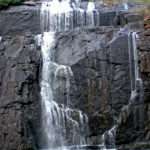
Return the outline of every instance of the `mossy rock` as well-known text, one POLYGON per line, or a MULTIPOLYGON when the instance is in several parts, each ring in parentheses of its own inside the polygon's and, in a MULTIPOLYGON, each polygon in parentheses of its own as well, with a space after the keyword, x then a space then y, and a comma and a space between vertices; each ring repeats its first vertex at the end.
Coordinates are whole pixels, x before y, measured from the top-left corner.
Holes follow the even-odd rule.
POLYGON ((19 145, 17 150, 34 150, 33 147, 33 146, 26 144, 22 144, 20 145, 19 145))
POLYGON ((142 142, 144 143, 140 142, 139 143, 135 143, 127 145, 122 146, 118 149, 121 150, 150 150, 150 143, 142 142))

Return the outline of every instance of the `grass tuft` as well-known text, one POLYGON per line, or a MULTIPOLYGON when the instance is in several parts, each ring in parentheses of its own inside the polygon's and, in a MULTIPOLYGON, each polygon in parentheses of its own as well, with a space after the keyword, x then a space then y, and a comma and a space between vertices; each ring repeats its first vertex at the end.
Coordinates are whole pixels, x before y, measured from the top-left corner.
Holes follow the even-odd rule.
POLYGON ((0 7, 7 7, 11 5, 18 5, 22 3, 24 1, 22 0, 0 0, 0 7))

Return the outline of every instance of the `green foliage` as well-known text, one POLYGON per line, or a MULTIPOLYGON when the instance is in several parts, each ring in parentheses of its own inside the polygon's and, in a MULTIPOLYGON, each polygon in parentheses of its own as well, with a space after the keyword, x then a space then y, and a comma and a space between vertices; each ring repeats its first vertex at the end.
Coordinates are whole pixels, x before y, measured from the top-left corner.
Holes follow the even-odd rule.
POLYGON ((130 1, 137 2, 146 3, 150 3, 150 0, 132 0, 130 1))
POLYGON ((0 7, 6 7, 10 5, 17 5, 21 3, 22 2, 24 1, 22 0, 0 0, 0 7))
MULTIPOLYGON (((150 0, 95 0, 97 1, 101 1, 105 3, 110 3, 111 4, 118 3, 131 2, 145 3, 150 3, 150 0)), ((94 0, 90 0, 88 1, 92 1, 94 0)))
POLYGON ((22 144, 18 146, 17 150, 34 150, 32 145, 26 144, 22 144))

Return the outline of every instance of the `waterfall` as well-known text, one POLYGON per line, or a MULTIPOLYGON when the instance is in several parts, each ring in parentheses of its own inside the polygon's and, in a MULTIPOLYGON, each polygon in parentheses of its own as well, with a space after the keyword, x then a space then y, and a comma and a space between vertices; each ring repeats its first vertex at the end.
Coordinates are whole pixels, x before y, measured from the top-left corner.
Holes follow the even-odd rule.
POLYGON ((73 74, 70 67, 68 66, 60 65, 54 62, 53 59, 53 54, 54 50, 53 48, 55 41, 55 33, 53 32, 44 32, 42 36, 42 50, 43 64, 42 71, 41 92, 42 103, 43 115, 43 121, 44 135, 46 135, 47 143, 47 147, 50 149, 58 148, 56 147, 58 146, 62 148, 65 144, 66 146, 66 140, 64 139, 67 135, 69 131, 66 131, 67 127, 71 128, 72 136, 72 144, 86 144, 86 139, 83 134, 87 132, 87 128, 84 127, 89 125, 88 124, 88 119, 86 115, 82 111, 69 108, 70 98, 69 94, 70 86, 70 81, 73 74), (65 89, 67 94, 66 98, 66 102, 59 104, 54 100, 54 92, 55 88, 57 91, 57 86, 61 86, 62 85, 57 82, 59 76, 63 76, 65 80, 65 89), (74 118, 75 114, 77 119, 74 118))
POLYGON ((143 120, 144 116, 143 116, 144 114, 143 109, 144 111, 143 106, 143 93, 144 95, 143 87, 143 83, 139 73, 138 60, 138 54, 136 41, 138 37, 137 33, 135 32, 130 32, 128 36, 129 36, 129 60, 130 70, 131 86, 131 97, 129 102, 130 108, 133 105, 137 105, 138 107, 138 113, 139 121, 141 121, 137 123, 137 119, 135 114, 134 119, 134 124, 139 126, 139 128, 142 128, 143 126, 143 120))
MULTIPOLYGON (((46 140, 48 150, 68 150, 68 145, 71 146, 75 145, 76 148, 81 145, 85 145, 88 144, 85 136, 88 131, 88 118, 86 114, 80 110, 70 108, 70 90, 71 86, 70 82, 73 78, 73 73, 70 66, 66 66, 61 64, 56 63, 54 58, 55 52, 55 36, 57 32, 64 32, 75 28, 87 26, 96 26, 100 25, 100 12, 96 8, 94 2, 89 2, 86 9, 80 8, 80 0, 71 1, 69 0, 55 0, 47 2, 43 2, 41 8, 41 24, 42 36, 41 47, 43 62, 42 70, 41 91, 43 122, 44 135, 46 140), (55 92, 60 88, 66 92, 65 101, 58 103, 55 97, 55 92), (63 85, 61 81, 59 81, 63 79, 63 85)), ((131 89, 131 97, 128 105, 123 108, 116 124, 111 129, 107 131, 102 135, 103 141, 103 149, 106 149, 107 145, 115 149, 115 139, 116 131, 118 126, 124 119, 123 115, 125 110, 129 114, 130 107, 135 103, 135 99, 139 94, 139 102, 142 103, 143 99, 143 94, 142 96, 143 88, 142 81, 139 75, 138 61, 138 57, 136 45, 136 33, 134 32, 129 34, 129 63, 130 67, 131 89)), ((140 115, 142 123, 142 112, 140 115)), ((126 5, 125 4, 125 9, 128 9, 126 5)))
POLYGON ((124 10, 128 10, 129 8, 128 4, 128 0, 123 0, 123 4, 124 10))
POLYGON ((116 140, 115 142, 116 137, 116 133, 117 125, 114 125, 112 128, 107 131, 106 130, 102 136, 103 140, 104 149, 109 149, 116 150, 116 145, 115 144, 116 140))
POLYGON ((131 97, 134 97, 135 93, 139 94, 139 101, 142 102, 143 100, 143 86, 142 79, 141 79, 139 74, 138 59, 137 45, 136 42, 138 35, 137 36, 136 32, 130 32, 128 36, 129 42, 128 41, 129 45, 129 63, 130 71, 131 87, 131 97))
MULTIPOLYGON (((131 87, 131 95, 128 104, 124 106, 122 108, 116 123, 111 129, 105 132, 104 133, 102 137, 103 137, 103 146, 104 144, 106 148, 113 148, 117 147, 115 145, 116 131, 120 124, 124 123, 126 122, 129 115, 133 109, 133 106, 135 106, 138 108, 134 110, 137 111, 138 111, 138 118, 136 118, 136 114, 133 114, 134 120, 134 125, 136 125, 135 129, 136 127, 136 130, 138 125, 138 129, 143 129, 144 116, 143 116, 144 114, 143 109, 144 111, 143 104, 143 93, 144 95, 143 87, 143 83, 141 78, 140 78, 138 62, 138 58, 137 43, 136 44, 137 38, 138 36, 136 32, 129 32, 128 35, 128 42, 129 60, 130 75, 131 87), (139 122, 136 121, 140 120, 139 121, 139 122)), ((136 111, 135 113, 137 113, 136 111)))
POLYGON ((87 8, 84 9, 80 7, 80 3, 82 3, 78 0, 79 1, 63 0, 62 1, 56 0, 52 0, 54 1, 44 2, 42 4, 41 11, 42 31, 65 31, 73 29, 78 27, 89 26, 98 26, 100 23, 100 15, 99 11, 95 8, 95 3, 93 2, 88 2, 87 8))
POLYGON ((84 11, 77 7, 75 3, 72 6, 68 0, 61 1, 56 0, 49 2, 43 2, 41 9, 41 23, 42 35, 41 48, 43 61, 42 70, 41 91, 43 122, 44 135, 46 140, 46 148, 50 150, 58 149, 63 150, 69 149, 66 147, 70 143, 73 145, 86 145, 86 139, 85 135, 88 131, 88 118, 86 114, 79 110, 70 108, 70 82, 73 78, 73 73, 71 67, 59 64, 54 61, 55 47, 54 49, 55 41, 55 36, 56 32, 61 31, 65 31, 73 29, 75 25, 84 24, 80 22, 83 18, 84 11), (60 88, 65 91, 66 94, 64 102, 58 103, 54 96, 55 96, 54 92, 56 92, 58 88, 60 88), (62 83, 59 83, 61 77, 61 79, 65 85, 62 88, 62 83), (73 20, 73 14, 76 14, 76 20, 73 20), (67 140, 71 140, 68 144, 67 140), (76 8, 76 13, 75 11, 76 8))

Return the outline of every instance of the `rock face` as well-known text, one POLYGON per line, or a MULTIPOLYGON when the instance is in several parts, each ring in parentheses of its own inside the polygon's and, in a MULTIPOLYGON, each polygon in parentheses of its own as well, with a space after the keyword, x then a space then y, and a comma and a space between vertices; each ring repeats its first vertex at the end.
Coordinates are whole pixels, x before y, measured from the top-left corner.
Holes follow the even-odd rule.
POLYGON ((32 32, 32 34, 35 34, 40 33, 40 13, 39 8, 41 7, 37 5, 35 6, 22 6, 10 7, 10 9, 6 10, 0 11, 0 33, 1 37, 3 35, 12 34, 17 35, 15 34, 20 34, 24 35, 25 32, 32 32))
POLYGON ((149 42, 150 38, 150 30, 144 31, 143 30, 138 32, 139 37, 138 41, 139 61, 140 71, 140 75, 143 81, 144 91, 143 90, 144 98, 142 103, 137 103, 136 105, 132 106, 132 110, 130 112, 128 119, 119 127, 116 139, 118 145, 121 145, 124 144, 129 146, 121 147, 121 149, 138 149, 140 150, 149 149, 150 147, 149 143, 150 139, 150 131, 149 104, 150 103, 149 101, 150 95, 149 90, 150 85, 149 80, 149 60, 150 62, 149 54, 150 46, 149 42), (139 117, 138 119, 139 114, 141 114, 143 119, 141 121, 139 117))
POLYGON ((36 145, 36 138, 37 132, 34 130, 40 126, 40 121, 39 117, 41 111, 39 98, 40 98, 39 76, 40 60, 40 51, 36 48, 34 43, 33 36, 29 34, 25 35, 5 36, 4 35, 0 43, 0 131, 1 129, 0 136, 0 150, 8 150, 10 149, 14 150, 18 150, 22 148, 26 145, 36 145))
MULTIPOLYGON (((74 108, 79 109, 88 114, 90 131, 89 135, 90 143, 93 144, 100 144, 100 137, 104 132, 112 127, 116 120, 123 105, 127 104, 130 96, 130 81, 129 76, 128 53, 128 37, 125 33, 117 35, 117 31, 110 27, 102 27, 93 29, 77 30, 75 31, 57 35, 56 40, 56 46, 55 61, 60 64, 69 65, 72 69, 74 76, 71 84, 70 101, 70 107, 74 108)), ((58 96, 56 94, 56 100, 59 99, 60 103, 63 102, 60 98, 64 95, 58 96)))
MULTIPOLYGON (((87 135, 90 144, 99 144, 101 135, 115 124, 118 117, 123 106, 128 104, 130 96, 130 86, 128 52, 128 37, 125 32, 118 34, 118 29, 110 26, 108 27, 102 27, 79 29, 62 33, 57 33, 56 38, 54 60, 56 63, 70 66, 74 75, 72 80, 71 78, 70 99, 70 107, 82 110, 84 112, 89 116, 89 132, 87 135)), ((0 150, 24 150, 35 149, 35 150, 44 145, 42 141, 41 121, 40 84, 40 77, 42 62, 40 47, 36 46, 35 36, 40 33, 40 23, 39 6, 17 6, 4 11, 0 11, 0 40, 0 150)), ((137 114, 132 113, 125 123, 119 129, 117 135, 117 144, 120 145, 132 143, 138 140, 149 141, 150 139, 150 106, 149 102, 150 94, 150 82, 149 78, 150 70, 149 64, 150 54, 150 47, 149 43, 150 35, 150 31, 139 33, 140 37, 139 44, 141 74, 144 82, 145 91, 144 106, 145 120, 143 129, 133 133, 137 128, 132 128, 133 126, 132 117, 137 114)), ((127 23, 131 21, 132 15, 125 15, 127 16, 117 18, 117 24, 127 23)), ((66 97, 66 93, 61 92, 53 97, 60 103, 64 103, 66 97)), ((106 20, 104 19, 103 25, 112 25, 114 22, 107 24, 106 20)), ((133 15, 136 21, 138 17, 133 15)))

